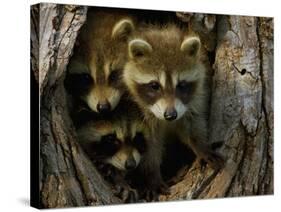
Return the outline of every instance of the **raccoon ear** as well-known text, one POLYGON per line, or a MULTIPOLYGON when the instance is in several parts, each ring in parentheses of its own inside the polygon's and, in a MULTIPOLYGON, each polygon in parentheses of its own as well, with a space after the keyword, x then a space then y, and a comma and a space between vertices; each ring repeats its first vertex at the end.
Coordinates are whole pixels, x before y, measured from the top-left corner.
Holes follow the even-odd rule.
POLYGON ((127 39, 131 35, 134 30, 134 25, 132 21, 133 20, 127 19, 122 19, 114 25, 112 32, 112 38, 123 39, 127 39))
POLYGON ((139 58, 149 54, 152 52, 152 48, 150 44, 147 42, 141 39, 135 39, 129 42, 129 56, 132 58, 139 58))
POLYGON ((201 42, 199 38, 197 37, 189 37, 187 38, 182 42, 181 47, 182 48, 180 48, 182 52, 184 52, 187 56, 192 57, 196 57, 198 54, 201 46, 201 42))

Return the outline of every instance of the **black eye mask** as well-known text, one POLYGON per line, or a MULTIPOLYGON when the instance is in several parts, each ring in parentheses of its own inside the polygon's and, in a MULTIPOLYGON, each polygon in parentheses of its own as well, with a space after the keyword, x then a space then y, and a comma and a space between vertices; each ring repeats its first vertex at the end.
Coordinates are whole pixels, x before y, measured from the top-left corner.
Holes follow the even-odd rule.
POLYGON ((88 92, 88 91, 90 87, 93 83, 93 79, 92 78, 89 74, 85 73, 81 74, 71 74, 67 75, 64 83, 66 90, 71 94, 75 96, 82 95, 88 92))
POLYGON ((110 83, 116 83, 119 79, 120 81, 121 73, 120 75, 121 71, 121 70, 116 69, 118 70, 113 70, 110 74, 108 79, 110 83))
POLYGON ((137 132, 133 140, 133 143, 136 148, 141 154, 145 152, 147 147, 146 145, 146 141, 144 136, 143 133, 139 132, 137 132))
POLYGON ((115 154, 120 148, 121 146, 121 142, 117 139, 116 134, 107 134, 109 135, 102 136, 102 137, 99 143, 96 147, 96 151, 97 151, 101 154, 107 156, 111 156, 115 154))

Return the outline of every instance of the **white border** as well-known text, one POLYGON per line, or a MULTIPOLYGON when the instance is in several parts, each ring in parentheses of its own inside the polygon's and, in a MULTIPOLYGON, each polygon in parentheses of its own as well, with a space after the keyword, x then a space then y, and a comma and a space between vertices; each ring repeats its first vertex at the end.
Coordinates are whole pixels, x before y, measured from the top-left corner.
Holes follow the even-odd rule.
MULTIPOLYGON (((14 1, 10 0, 1 2, 1 34, 1 48, 0 92, 1 100, 0 121, 1 125, 0 142, 1 147, 0 160, 1 173, 0 186, 0 211, 26 211, 35 210, 28 206, 29 194, 29 91, 29 5, 39 2, 34 0, 26 1, 14 1)), ((275 211, 280 199, 280 151, 281 149, 279 139, 281 138, 279 129, 280 113, 280 82, 278 82, 281 78, 280 60, 281 56, 280 51, 280 7, 277 0, 188 0, 167 1, 137 0, 97 0, 93 1, 87 0, 60 0, 55 2, 62 3, 71 3, 87 5, 150 9, 167 10, 173 10, 222 14, 252 15, 259 16, 274 16, 275 30, 275 62, 275 132, 275 196, 236 198, 213 200, 180 201, 169 203, 163 203, 97 207, 94 208, 90 207, 71 209, 62 209, 59 211, 89 211, 95 210, 100 211, 121 210, 125 212, 149 210, 174 211, 236 211, 264 211, 266 210, 275 211)), ((54 2, 46 0, 43 2, 54 2)))

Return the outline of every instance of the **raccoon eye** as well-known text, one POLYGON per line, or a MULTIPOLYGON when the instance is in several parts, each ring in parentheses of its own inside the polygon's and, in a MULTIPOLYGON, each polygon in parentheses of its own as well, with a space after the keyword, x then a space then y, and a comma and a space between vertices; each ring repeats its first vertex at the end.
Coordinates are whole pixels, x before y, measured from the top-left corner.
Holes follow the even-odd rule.
POLYGON ((119 76, 119 70, 115 70, 111 72, 109 76, 109 81, 113 82, 118 80, 119 76))
POLYGON ((69 92, 74 95, 80 95, 88 91, 89 88, 93 81, 92 77, 88 74, 84 73, 85 74, 70 74, 66 76, 65 83, 65 87, 67 90, 69 92))
POLYGON ((133 140, 134 145, 140 153, 144 153, 146 149, 146 145, 145 140, 143 133, 137 132, 133 140))
POLYGON ((189 90, 190 86, 191 88, 191 83, 189 83, 184 80, 182 81, 180 81, 177 86, 177 89, 183 92, 189 90))
POLYGON ((109 134, 102 137, 100 143, 101 148, 104 153, 104 154, 108 155, 112 155, 116 153, 120 147, 121 143, 118 139, 117 140, 116 134, 109 134))
POLYGON ((159 83, 155 81, 153 81, 149 83, 148 86, 152 89, 156 91, 158 91, 161 87, 159 83))
POLYGON ((80 79, 81 84, 87 85, 91 84, 92 80, 92 77, 88 74, 84 73, 86 74, 81 74, 80 79))
POLYGON ((110 134, 109 134, 102 137, 102 141, 110 142, 114 142, 116 139, 116 134, 114 133, 110 134))

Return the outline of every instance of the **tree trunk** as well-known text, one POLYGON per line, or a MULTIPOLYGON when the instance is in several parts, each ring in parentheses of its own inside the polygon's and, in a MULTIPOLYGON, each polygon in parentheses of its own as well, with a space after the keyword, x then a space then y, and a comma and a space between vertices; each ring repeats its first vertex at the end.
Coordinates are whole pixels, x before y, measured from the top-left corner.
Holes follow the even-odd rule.
MULTIPOLYGON (((270 18, 264 18, 233 16, 217 16, 216 33, 217 42, 215 52, 215 62, 213 66, 214 71, 212 74, 212 90, 209 126, 209 139, 211 143, 221 141, 225 142, 220 151, 226 160, 225 168, 217 173, 210 169, 200 170, 196 163, 184 176, 184 180, 172 187, 172 194, 161 198, 164 200, 227 197, 252 195, 273 194, 273 20, 270 18)), ((203 29, 208 27, 202 25, 203 29)), ((207 40, 205 43, 211 42, 207 40)))
MULTIPOLYGON (((223 145, 219 150, 226 160, 226 166, 221 171, 214 171, 207 166, 203 170, 196 162, 185 172, 181 181, 172 186, 170 194, 160 196, 161 201, 184 199, 198 199, 266 194, 273 194, 273 19, 265 18, 234 16, 223 16, 177 13, 178 17, 191 29, 198 32, 203 42, 206 55, 204 59, 210 71, 211 79, 211 93, 209 127, 209 142, 223 141, 223 145)), ((110 186, 102 177, 77 143, 75 131, 67 109, 66 95, 63 83, 66 68, 79 30, 86 20, 87 7, 79 6, 66 6, 54 4, 42 4, 32 7, 31 16, 31 67, 39 87, 40 103, 40 203, 43 208, 109 204, 121 203, 120 199, 114 195, 113 190, 110 186)))
POLYGON ((66 99, 66 95, 63 83, 66 66, 68 62, 79 30, 86 19, 87 7, 55 5, 57 4, 40 4, 39 7, 33 7, 33 14, 40 14, 40 18, 36 17, 32 18, 32 34, 39 32, 37 39, 32 40, 32 50, 38 46, 40 54, 31 58, 34 60, 39 59, 39 63, 34 62, 33 64, 39 64, 39 67, 32 66, 35 75, 39 83, 40 97, 40 183, 40 195, 41 207, 45 208, 93 205, 120 203, 120 200, 113 195, 111 189, 99 174, 76 142, 76 138, 75 131, 67 111, 66 99), (35 22, 39 19, 39 23, 35 22))

